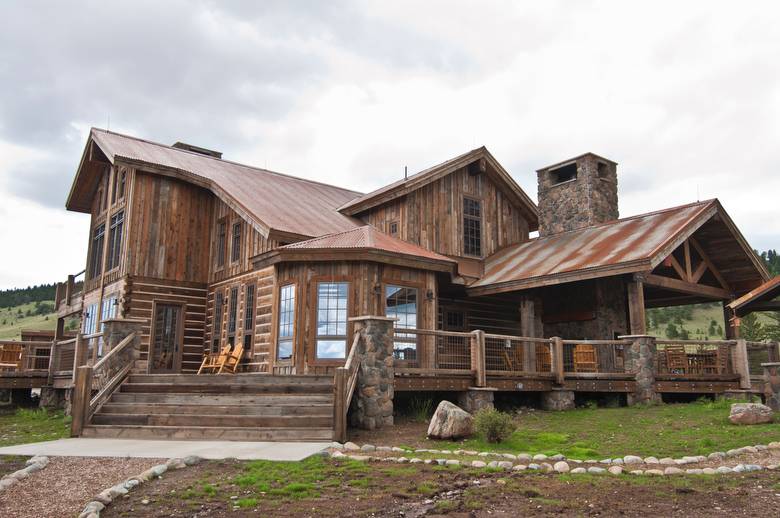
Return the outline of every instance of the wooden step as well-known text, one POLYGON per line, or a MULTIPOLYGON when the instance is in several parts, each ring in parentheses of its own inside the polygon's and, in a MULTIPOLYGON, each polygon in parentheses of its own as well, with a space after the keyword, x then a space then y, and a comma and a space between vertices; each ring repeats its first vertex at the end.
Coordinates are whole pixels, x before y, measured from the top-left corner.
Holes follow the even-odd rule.
POLYGON ((307 375, 279 375, 255 374, 220 375, 171 374, 130 374, 128 381, 132 383, 168 383, 174 386, 182 384, 188 385, 197 384, 217 385, 221 384, 232 385, 256 385, 274 384, 278 385, 291 384, 316 384, 333 385, 333 376, 307 375))
POLYGON ((262 428, 313 428, 332 427, 333 416, 275 416, 180 414, 107 414, 99 413, 92 417, 92 424, 99 425, 136 425, 186 427, 195 426, 218 427, 242 427, 255 429, 262 428))
POLYGON ((200 405, 294 405, 303 406, 315 404, 333 404, 333 394, 304 394, 300 393, 282 394, 206 394, 167 392, 152 393, 126 392, 114 392, 110 399, 110 403, 154 403, 200 405))
POLYGON ((188 414, 221 415, 292 416, 330 416, 333 412, 333 405, 329 403, 313 403, 287 402, 272 404, 267 403, 261 404, 243 405, 233 404, 225 405, 201 404, 138 403, 138 402, 122 403, 111 401, 101 406, 100 414, 188 414))
POLYGON ((225 394, 287 394, 292 393, 319 394, 332 393, 333 386, 320 383, 274 384, 234 384, 178 383, 174 385, 167 383, 131 383, 122 383, 120 392, 151 393, 207 393, 212 394, 216 393, 225 394))
POLYGON ((262 441, 333 441, 333 431, 332 427, 322 428, 255 428, 192 426, 188 427, 172 426, 102 425, 89 425, 84 427, 82 437, 116 438, 196 440, 262 441))

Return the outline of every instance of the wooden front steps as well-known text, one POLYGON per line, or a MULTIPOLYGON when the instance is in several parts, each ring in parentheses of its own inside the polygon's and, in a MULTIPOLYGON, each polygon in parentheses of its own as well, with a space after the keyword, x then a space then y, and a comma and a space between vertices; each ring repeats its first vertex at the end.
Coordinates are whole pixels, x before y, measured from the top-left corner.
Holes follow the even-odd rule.
POLYGON ((333 378, 329 376, 285 376, 250 374, 236 375, 193 375, 131 374, 84 428, 83 437, 116 438, 269 441, 328 441, 333 439, 333 378))

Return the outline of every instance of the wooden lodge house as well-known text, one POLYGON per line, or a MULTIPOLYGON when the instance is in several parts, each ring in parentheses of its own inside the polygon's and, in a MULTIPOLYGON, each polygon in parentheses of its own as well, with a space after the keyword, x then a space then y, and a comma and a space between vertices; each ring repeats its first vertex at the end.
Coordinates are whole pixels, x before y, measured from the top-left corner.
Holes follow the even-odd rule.
POLYGON ((351 403, 354 424, 371 428, 392 422, 393 391, 459 391, 463 405, 491 399, 494 390, 539 392, 551 409, 572 405, 575 392, 613 392, 635 397, 678 392, 699 393, 750 390, 750 378, 745 366, 747 347, 730 325, 727 340, 687 343, 653 340, 653 357, 644 357, 634 345, 645 338, 645 308, 713 301, 726 305, 768 281, 770 276, 718 200, 709 200, 619 219, 616 162, 588 153, 539 170, 537 206, 485 147, 478 148, 367 194, 227 161, 218 152, 183 143, 170 146, 92 128, 67 201, 67 210, 90 214, 89 248, 81 285, 75 275, 59 286, 57 301, 60 323, 44 385, 73 388, 75 433, 95 436, 331 439, 345 436, 345 419, 351 403), (205 355, 218 354, 226 345, 241 352, 237 375, 196 375, 205 355), (63 321, 73 315, 82 316, 79 339, 63 340, 63 321), (104 373, 113 351, 131 344, 138 352, 104 373), (382 365, 371 364, 383 342, 390 346, 382 365))

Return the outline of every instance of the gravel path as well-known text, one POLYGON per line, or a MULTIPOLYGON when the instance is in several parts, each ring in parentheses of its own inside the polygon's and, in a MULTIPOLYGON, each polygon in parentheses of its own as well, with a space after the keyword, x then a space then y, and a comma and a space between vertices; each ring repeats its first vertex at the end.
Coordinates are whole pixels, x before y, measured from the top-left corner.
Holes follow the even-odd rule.
POLYGON ((123 458, 67 457, 51 457, 48 466, 0 493, 0 516, 20 518, 37 518, 42 517, 53 518, 78 516, 86 503, 103 490, 164 461, 157 459, 123 458))

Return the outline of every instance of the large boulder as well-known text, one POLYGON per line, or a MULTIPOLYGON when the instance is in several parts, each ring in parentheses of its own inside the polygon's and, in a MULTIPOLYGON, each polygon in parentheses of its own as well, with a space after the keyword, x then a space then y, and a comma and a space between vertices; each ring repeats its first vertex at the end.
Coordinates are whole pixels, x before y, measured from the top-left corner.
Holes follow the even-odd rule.
POLYGON ((731 406, 729 420, 734 424, 749 425, 772 422, 773 418, 773 412, 770 407, 762 404, 754 403, 736 403, 731 406))
POLYGON ((473 416, 452 403, 447 401, 442 401, 438 406, 432 417, 427 434, 429 438, 438 439, 454 439, 467 437, 473 434, 474 429, 473 416))

